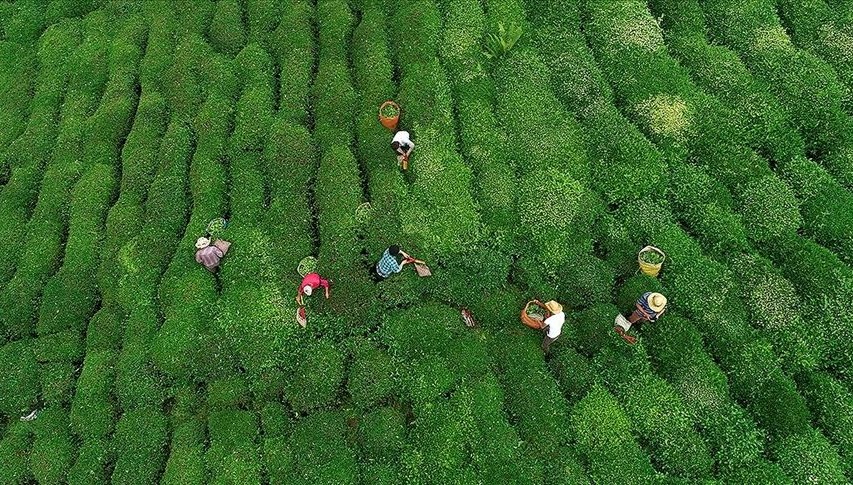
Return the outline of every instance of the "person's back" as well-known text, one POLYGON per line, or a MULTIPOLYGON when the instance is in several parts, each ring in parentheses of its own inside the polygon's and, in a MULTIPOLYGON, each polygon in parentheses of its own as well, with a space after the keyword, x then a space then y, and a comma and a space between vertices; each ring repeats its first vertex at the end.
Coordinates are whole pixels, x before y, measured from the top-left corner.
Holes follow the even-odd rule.
POLYGON ((401 272, 406 260, 402 262, 398 259, 402 256, 403 258, 407 257, 406 253, 400 250, 399 246, 393 245, 384 251, 380 259, 375 265, 373 270, 374 280, 378 282, 387 278, 393 274, 401 272))
POLYGON ((200 237, 196 243, 197 250, 195 256, 195 260, 202 265, 208 270, 212 272, 219 266, 221 260, 229 249, 230 245, 227 241, 222 240, 218 240, 212 243, 209 238, 204 237, 200 237))

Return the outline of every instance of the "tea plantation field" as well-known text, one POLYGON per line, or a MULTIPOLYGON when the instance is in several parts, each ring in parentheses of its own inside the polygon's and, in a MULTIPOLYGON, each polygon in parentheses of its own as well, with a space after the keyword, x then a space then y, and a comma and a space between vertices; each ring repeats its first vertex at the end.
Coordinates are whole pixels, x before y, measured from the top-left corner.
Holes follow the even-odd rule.
POLYGON ((853 477, 853 0, 0 0, 0 484, 408 484, 851 483, 853 477), (644 325, 632 347, 613 331, 614 318, 648 290, 668 296, 668 312, 656 323, 644 325), (533 298, 561 301, 568 319, 548 357, 540 349, 542 334, 519 323, 520 309, 533 298), (308 326, 296 325, 297 263, 311 254, 332 283, 331 298, 308 297, 308 326), (230 220, 224 235, 233 245, 215 274, 194 261, 196 237, 219 215, 230 220), (397 168, 390 132, 377 121, 378 105, 393 98, 402 108, 401 125, 417 143, 408 172, 397 168), (377 285, 368 270, 391 243, 428 262, 434 276, 421 279, 410 267, 377 285), (510 51, 493 58, 484 53, 484 40, 502 25, 523 32, 510 51), (637 252, 650 244, 668 254, 659 279, 638 272, 637 252), (479 326, 468 329, 459 315, 470 308, 479 326))

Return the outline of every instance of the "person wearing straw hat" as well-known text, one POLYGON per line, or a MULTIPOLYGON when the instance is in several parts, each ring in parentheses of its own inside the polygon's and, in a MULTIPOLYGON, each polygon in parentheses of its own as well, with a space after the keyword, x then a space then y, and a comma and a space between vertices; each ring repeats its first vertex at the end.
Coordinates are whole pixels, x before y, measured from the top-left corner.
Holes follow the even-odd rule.
POLYGON ((397 155, 398 163, 405 171, 408 167, 408 161, 411 153, 415 146, 411 140, 409 132, 400 130, 394 135, 391 146, 397 155))
POLYGON ((562 305, 552 299, 544 304, 545 308, 552 314, 544 320, 542 329, 545 335, 542 344, 542 349, 545 354, 549 354, 550 345, 559 338, 565 321, 565 316, 562 305))
POLYGON ((645 292, 636 302, 635 309, 627 319, 620 314, 616 317, 614 329, 624 340, 630 344, 636 343, 636 338, 626 333, 634 326, 639 331, 643 322, 656 322, 665 311, 667 304, 667 300, 665 296, 659 293, 653 292, 645 292))
POLYGON ((209 272, 214 272, 219 265, 221 260, 227 252, 230 245, 227 241, 221 240, 217 240, 212 242, 210 237, 203 236, 198 238, 195 244, 197 250, 195 254, 195 260, 206 268, 209 272))

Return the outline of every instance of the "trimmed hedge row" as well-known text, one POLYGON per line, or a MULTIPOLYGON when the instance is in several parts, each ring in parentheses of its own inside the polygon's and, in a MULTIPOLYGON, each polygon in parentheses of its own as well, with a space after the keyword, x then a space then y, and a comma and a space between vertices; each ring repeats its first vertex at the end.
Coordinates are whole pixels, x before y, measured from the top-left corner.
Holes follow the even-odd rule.
POLYGON ((196 147, 190 167, 190 188, 193 202, 192 213, 183 238, 161 282, 159 294, 164 321, 151 345, 151 357, 157 368, 179 381, 202 378, 213 375, 221 369, 221 350, 213 339, 211 325, 218 296, 213 277, 188 256, 198 235, 202 233, 210 219, 223 215, 226 205, 226 181, 224 163, 227 136, 232 118, 231 100, 218 93, 213 93, 205 101, 195 119, 193 126, 196 137, 196 147))
POLYGON ((31 111, 31 100, 33 93, 36 76, 36 57, 33 51, 15 43, 6 41, 0 41, 0 93, 2 93, 0 112, 0 146, 6 147, 24 131, 31 111))
POLYGON ((209 446, 205 453, 205 461, 207 468, 207 476, 211 483, 221 484, 230 483, 261 483, 261 460, 258 454, 258 425, 257 418, 252 412, 235 410, 213 411, 208 417, 209 446))
POLYGON ((26 236, 21 242, 22 251, 17 252, 17 268, 14 276, 0 294, 0 304, 5 310, 0 317, 0 328, 6 337, 20 337, 31 333, 37 310, 35 301, 50 275, 55 271, 62 248, 61 241, 67 218, 65 203, 80 170, 77 160, 83 148, 83 139, 87 137, 88 128, 87 123, 88 116, 96 107, 107 79, 108 72, 106 39, 103 30, 106 19, 103 15, 91 15, 84 24, 88 34, 86 42, 79 47, 69 64, 88 73, 85 77, 74 71, 69 82, 69 89, 63 105, 61 122, 56 147, 42 179, 39 197, 26 228, 26 236))
POLYGON ((389 57, 389 41, 386 31, 384 14, 379 8, 367 7, 361 13, 361 23, 354 29, 351 41, 352 69, 353 81, 357 91, 356 123, 357 155, 367 180, 368 195, 371 203, 372 215, 364 230, 364 242, 370 258, 378 258, 384 249, 393 244, 410 247, 409 241, 401 232, 399 213, 400 198, 407 190, 403 176, 399 171, 393 169, 395 161, 393 153, 389 147, 391 134, 376 120, 376 112, 380 104, 396 95, 396 87, 393 81, 394 68, 389 57))
POLYGON ((176 425, 172 432, 169 457, 166 463, 164 472, 160 479, 160 483, 172 485, 202 485, 207 483, 204 456, 205 430, 204 423, 196 419, 192 419, 176 425))
POLYGON ((850 189, 853 184, 853 118, 843 111, 841 104, 844 90, 831 66, 812 54, 796 48, 782 26, 773 2, 766 0, 751 0, 747 2, 733 2, 729 0, 704 1, 703 7, 708 23, 709 33, 716 42, 730 46, 740 54, 753 73, 773 87, 773 91, 806 140, 807 148, 842 185, 850 189))
POLYGON ((853 376, 853 342, 843 336, 843 330, 852 318, 846 308, 853 297, 853 271, 828 250, 806 239, 795 237, 787 239, 769 254, 774 263, 794 285, 801 299, 801 305, 809 310, 809 322, 822 339, 825 361, 837 376, 843 379, 853 376))
MULTIPOLYGON (((526 444, 522 450, 523 456, 529 456, 535 464, 531 464, 533 476, 543 474, 546 482, 561 483, 567 476, 584 477, 584 467, 578 464, 575 455, 578 447, 571 445, 575 436, 570 427, 570 407, 562 395, 557 384, 544 365, 539 347, 538 335, 501 332, 491 335, 488 341, 490 353, 493 357, 497 376, 504 393, 504 407, 519 436, 526 444)), ((504 303, 510 303, 514 309, 518 302, 507 299, 504 303)), ((571 326, 567 323, 565 330, 570 332, 571 326)))
MULTIPOLYGON (((7 221, 0 230, 0 237, 11 247, 20 247, 26 235, 26 223, 30 214, 31 206, 37 195, 43 168, 50 156, 52 148, 56 141, 58 129, 58 118, 64 97, 71 64, 68 60, 73 54, 80 41, 80 22, 65 22, 50 27, 43 35, 39 47, 37 57, 40 68, 36 81, 35 92, 30 103, 30 116, 23 133, 8 145, 4 153, 0 157, 0 163, 11 171, 0 195, 0 209, 7 221)), ((17 251, 8 251, 0 255, 0 285, 7 283, 13 275, 18 256, 17 251)), ((75 90, 78 86, 70 86, 69 91, 75 90)))
POLYGON ((572 410, 571 419, 572 429, 577 441, 577 448, 592 480, 603 483, 622 483, 634 481, 654 481, 658 475, 652 467, 648 457, 631 435, 631 424, 615 398, 600 386, 596 386, 572 410))
POLYGON ((506 135, 499 126, 495 112, 494 85, 484 65, 485 60, 481 53, 480 41, 486 29, 486 17, 480 2, 472 0, 441 1, 444 18, 444 38, 439 50, 442 61, 449 74, 456 105, 455 115, 463 155, 473 171, 476 195, 484 223, 490 232, 489 238, 493 240, 496 246, 506 251, 513 247, 513 235, 516 229, 517 217, 515 206, 515 176, 511 164, 505 163, 508 140, 506 135))
POLYGON ((412 182, 400 208, 400 214, 403 233, 411 238, 421 258, 434 261, 444 256, 466 251, 477 240, 480 227, 478 207, 471 193, 472 173, 456 149, 456 143, 450 85, 444 70, 436 57, 441 18, 434 2, 413 2, 402 0, 397 2, 394 15, 401 20, 393 24, 392 31, 395 38, 394 62, 401 74, 400 90, 397 99, 405 111, 405 124, 399 128, 410 131, 417 146, 411 164, 412 182))
POLYGON ((281 69, 279 92, 279 114, 289 121, 305 125, 308 119, 309 94, 315 57, 312 26, 313 6, 308 0, 286 0, 283 4, 281 21, 270 37, 270 51, 277 59, 281 69))
POLYGON ((60 484, 66 482, 66 477, 72 465, 75 452, 75 446, 69 433, 68 416, 64 409, 52 407, 42 410, 39 414, 37 419, 32 423, 34 439, 30 449, 29 464, 32 475, 40 484, 60 484))
POLYGON ((382 338, 387 346, 398 371, 393 374, 403 395, 417 406, 422 405, 453 389, 460 381, 482 375, 489 369, 489 358, 485 348, 471 332, 466 331, 459 321, 458 311, 446 306, 437 304, 426 304, 421 306, 392 313, 386 317, 381 329, 382 338))
POLYGON ((115 450, 117 458, 111 477, 111 482, 115 483, 138 484, 148 484, 156 482, 161 472, 166 459, 165 450, 168 443, 168 420, 158 408, 148 407, 141 407, 123 415, 116 426, 114 441, 115 450))
POLYGON ((247 39, 246 28, 243 22, 241 4, 236 0, 219 0, 216 5, 216 10, 207 31, 207 36, 214 48, 218 51, 232 57, 238 54, 246 44, 247 39))
POLYGON ((594 364, 603 382, 621 403, 637 437, 645 446, 658 470, 670 476, 675 476, 690 480, 710 479, 714 461, 706 444, 694 429, 695 417, 676 390, 667 382, 653 374, 644 348, 640 346, 627 349, 623 346, 607 345, 594 359, 594 364))
POLYGON ((698 1, 680 2, 657 0, 651 4, 657 15, 663 16, 670 49, 689 70, 698 85, 717 96, 733 110, 734 114, 744 119, 739 124, 747 135, 751 146, 777 161, 776 173, 789 184, 800 202, 800 209, 804 219, 803 230, 835 251, 843 259, 850 260, 850 248, 847 242, 853 229, 853 197, 829 175, 813 163, 805 159, 805 144, 769 87, 763 81, 754 77, 734 52, 723 46, 709 44, 704 36, 696 34, 705 30, 704 18, 698 1))
POLYGON ((33 438, 32 427, 27 423, 13 422, 8 426, 0 443, 0 474, 7 482, 15 485, 28 483, 34 480, 28 469, 28 461, 33 438))
POLYGON ((797 376, 797 383, 806 400, 818 426, 823 429, 827 436, 836 447, 843 460, 842 466, 848 479, 853 478, 853 422, 853 392, 841 382, 822 372, 811 372, 797 376))
MULTIPOLYGON (((712 450, 719 475, 760 465, 763 459, 761 455, 764 447, 762 433, 742 408, 731 400, 727 378, 703 347, 702 338, 691 322, 675 314, 644 329, 644 343, 647 347, 656 372, 660 373, 678 391, 701 430, 712 450)), ((643 285, 637 285, 634 291, 629 291, 623 299, 635 298, 636 292, 641 290, 643 285)))

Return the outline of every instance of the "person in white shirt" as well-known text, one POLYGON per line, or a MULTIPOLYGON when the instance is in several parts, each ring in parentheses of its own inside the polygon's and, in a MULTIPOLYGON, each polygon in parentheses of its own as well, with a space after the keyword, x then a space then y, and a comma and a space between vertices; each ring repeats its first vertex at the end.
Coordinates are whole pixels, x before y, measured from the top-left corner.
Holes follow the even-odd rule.
POLYGON ((542 349, 545 354, 549 353, 550 345, 557 340, 561 333, 563 325, 565 321, 565 316, 562 305, 552 300, 545 303, 545 307, 552 315, 544 320, 542 329, 545 334, 542 344, 542 349))
POLYGON ((398 162, 405 171, 408 167, 408 161, 411 153, 415 145, 411 140, 409 132, 400 130, 394 135, 391 146, 397 155, 398 162))

